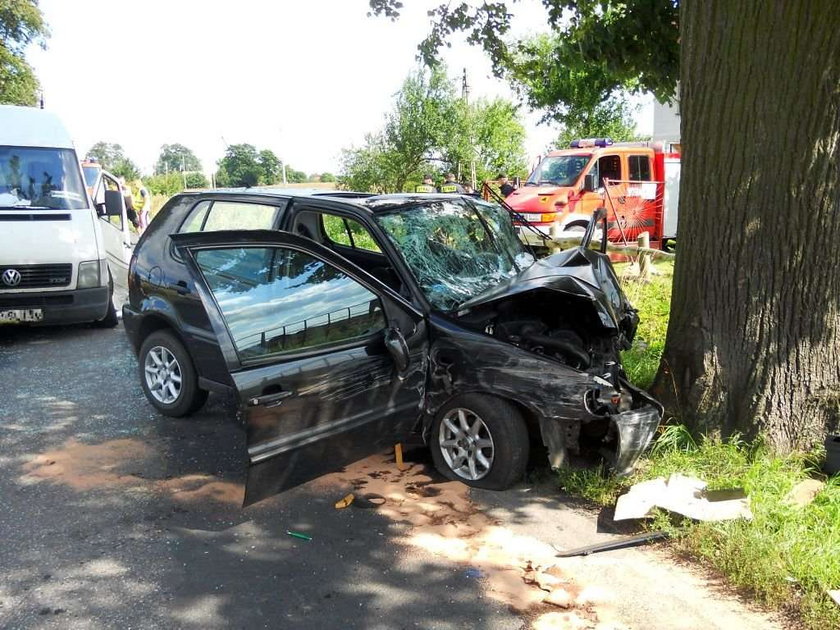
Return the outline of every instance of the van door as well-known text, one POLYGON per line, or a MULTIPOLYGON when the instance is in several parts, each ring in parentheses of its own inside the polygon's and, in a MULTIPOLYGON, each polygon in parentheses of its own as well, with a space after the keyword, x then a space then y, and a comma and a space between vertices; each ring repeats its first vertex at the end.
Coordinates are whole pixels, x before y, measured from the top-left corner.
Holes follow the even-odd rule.
POLYGON ((105 210, 105 191, 116 191, 121 193, 121 187, 116 178, 103 171, 94 194, 94 202, 102 223, 101 230, 109 266, 115 284, 122 287, 127 287, 127 279, 128 269, 133 249, 131 238, 130 227, 124 201, 120 205, 121 210, 119 215, 109 215, 105 210))

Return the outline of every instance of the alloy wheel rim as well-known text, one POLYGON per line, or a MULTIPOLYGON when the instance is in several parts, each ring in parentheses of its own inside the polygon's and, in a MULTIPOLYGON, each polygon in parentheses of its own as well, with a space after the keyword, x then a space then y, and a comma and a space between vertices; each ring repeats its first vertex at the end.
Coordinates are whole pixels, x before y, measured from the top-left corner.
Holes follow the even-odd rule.
POLYGON ((144 372, 147 386, 152 396, 159 402, 165 404, 173 404, 180 396, 182 385, 182 374, 180 365, 173 353, 163 346, 155 346, 147 352, 144 364, 144 372))
POLYGON ((458 477, 475 482, 485 477, 491 470, 495 452, 492 436, 487 426, 475 412, 464 408, 456 408, 447 412, 441 421, 438 436, 440 450, 447 465, 458 477))

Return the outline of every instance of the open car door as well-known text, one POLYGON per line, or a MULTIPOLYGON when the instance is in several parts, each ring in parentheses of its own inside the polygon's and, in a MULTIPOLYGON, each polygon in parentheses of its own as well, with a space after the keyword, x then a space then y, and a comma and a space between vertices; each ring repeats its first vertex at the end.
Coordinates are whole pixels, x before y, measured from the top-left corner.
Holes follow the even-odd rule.
POLYGON ((248 470, 245 506, 375 453, 406 438, 420 420, 426 380, 428 339, 423 315, 382 283, 328 249, 308 239, 278 231, 225 231, 171 235, 189 268, 218 340, 240 399, 247 427, 248 470))

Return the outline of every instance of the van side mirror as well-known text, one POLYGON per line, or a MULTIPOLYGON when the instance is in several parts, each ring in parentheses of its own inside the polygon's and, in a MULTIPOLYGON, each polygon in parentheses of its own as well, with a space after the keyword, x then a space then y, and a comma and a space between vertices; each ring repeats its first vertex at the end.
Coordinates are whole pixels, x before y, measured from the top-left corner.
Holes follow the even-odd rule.
POLYGON ((105 214, 108 216, 122 216, 123 212, 123 205, 124 203, 121 191, 107 190, 105 192, 105 214))
POLYGON ((597 190, 597 173, 591 172, 584 175, 583 192, 593 192, 597 190))

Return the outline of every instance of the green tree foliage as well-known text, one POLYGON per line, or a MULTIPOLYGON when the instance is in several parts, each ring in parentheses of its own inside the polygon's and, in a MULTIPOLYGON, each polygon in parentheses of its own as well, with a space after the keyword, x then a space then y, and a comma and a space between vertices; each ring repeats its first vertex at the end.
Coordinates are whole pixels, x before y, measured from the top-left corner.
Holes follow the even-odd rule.
POLYGON ((478 182, 495 179, 501 171, 513 176, 527 174, 527 162, 523 146, 527 133, 518 119, 517 106, 503 99, 488 100, 480 99, 473 103, 466 103, 461 99, 457 99, 456 104, 455 131, 444 139, 441 149, 445 169, 459 174, 462 181, 469 181, 471 173, 471 163, 475 161, 476 177, 478 182))
MULTIPOLYGON (((305 172, 287 166, 286 171, 286 178, 287 182, 292 183, 302 183, 308 181, 308 177, 305 172)), ((281 175, 282 178, 282 172, 281 175)))
POLYGON ((224 156, 218 163, 219 168, 216 176, 217 184, 224 187, 249 187, 258 185, 263 174, 259 161, 259 154, 256 148, 250 144, 235 144, 228 147, 224 156))
POLYGON ((1 0, 0 5, 0 103, 20 105, 35 105, 37 101, 39 85, 31 67, 25 60, 25 48, 32 43, 45 47, 45 40, 49 34, 37 0, 1 0))
POLYGON ((329 172, 325 172, 316 177, 320 180, 319 181, 327 183, 330 182, 336 182, 337 180, 336 176, 329 172))
MULTIPOLYGON (((282 182, 283 165, 279 158, 269 149, 258 150, 253 144, 237 144, 228 146, 224 157, 218 162, 218 170, 216 176, 216 184, 223 187, 248 187, 260 185, 274 185, 282 182)), ((286 177, 288 182, 305 182, 307 177, 304 172, 296 170, 286 165, 286 177)))
MULTIPOLYGON (((467 2, 442 4, 430 12, 432 19, 431 32, 419 46, 420 56, 427 64, 436 65, 438 51, 455 32, 465 32, 469 42, 483 47, 493 62, 495 72, 510 79, 524 100, 533 108, 545 112, 545 118, 558 121, 566 128, 582 136, 603 135, 598 129, 623 127, 621 123, 632 114, 625 102, 627 92, 645 91, 653 93, 662 102, 673 99, 679 72, 679 0, 542 0, 546 13, 546 25, 553 33, 511 42, 508 37, 512 15, 507 7, 516 1, 487 1, 473 3, 467 2)), ((403 4, 400 0, 369 0, 372 13, 397 19, 403 4)))
POLYGON ((191 172, 187 173, 175 172, 160 174, 144 178, 143 181, 147 189, 154 194, 171 196, 186 189, 196 189, 209 187, 209 182, 203 173, 199 172, 191 172))
POLYGON ((186 186, 188 189, 203 188, 207 188, 209 185, 207 178, 203 173, 194 171, 194 172, 185 173, 184 178, 186 182, 186 186))
POLYGON ((124 177, 127 181, 138 178, 140 173, 138 167, 126 156, 122 147, 120 144, 98 141, 87 151, 87 159, 94 159, 101 164, 104 169, 118 176, 124 177))
POLYGON ((177 173, 171 172, 147 177, 143 179, 143 183, 150 192, 155 195, 164 195, 168 197, 184 190, 184 179, 181 173, 177 173))
POLYGON ((617 142, 643 139, 636 134, 635 122, 632 116, 633 110, 624 99, 611 97, 590 112, 585 118, 575 118, 562 124, 562 128, 555 142, 556 147, 560 149, 569 147, 570 142, 575 139, 590 137, 608 137, 617 142))
POLYGON ((167 173, 184 171, 189 172, 198 172, 202 171, 202 166, 199 160, 195 155, 193 151, 181 144, 175 143, 162 145, 159 157, 155 165, 154 174, 158 175, 167 173))
POLYGON ((367 134, 363 146, 344 150, 342 156, 342 173, 338 181, 344 187, 362 191, 393 192, 412 190, 426 172, 455 171, 464 181, 469 178, 471 161, 475 161, 478 179, 493 178, 499 171, 522 172, 525 167, 523 144, 526 132, 517 119, 516 107, 502 100, 476 102, 468 105, 457 95, 453 82, 448 79, 442 66, 426 71, 419 70, 409 75, 395 99, 393 107, 386 117, 385 127, 379 132, 367 134))

